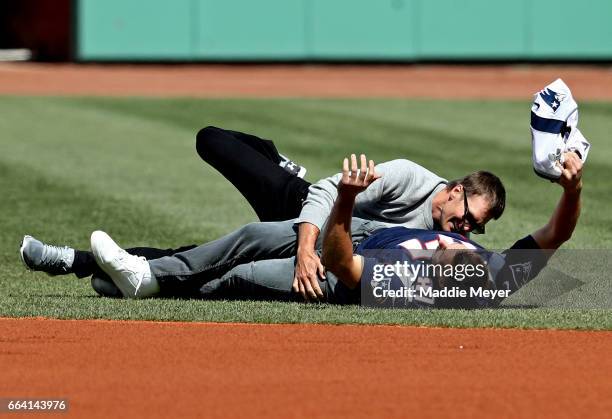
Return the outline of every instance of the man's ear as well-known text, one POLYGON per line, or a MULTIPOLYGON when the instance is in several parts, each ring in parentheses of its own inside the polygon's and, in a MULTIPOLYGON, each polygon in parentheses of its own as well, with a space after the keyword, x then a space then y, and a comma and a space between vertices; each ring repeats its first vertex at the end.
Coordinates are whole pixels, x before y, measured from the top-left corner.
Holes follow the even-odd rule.
POLYGON ((454 199, 455 197, 459 197, 460 193, 461 195, 463 191, 463 187, 461 184, 457 184, 450 190, 448 199, 449 201, 454 199))

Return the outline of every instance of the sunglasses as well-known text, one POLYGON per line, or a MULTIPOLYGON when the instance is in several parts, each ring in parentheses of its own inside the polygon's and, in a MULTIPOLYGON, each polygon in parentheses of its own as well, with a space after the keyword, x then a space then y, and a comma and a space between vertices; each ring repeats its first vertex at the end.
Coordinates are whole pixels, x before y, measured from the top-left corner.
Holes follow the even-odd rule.
POLYGON ((467 224, 470 228, 470 232, 477 234, 485 234, 485 224, 478 224, 474 217, 471 213, 469 209, 466 191, 464 187, 463 191, 464 193, 464 205, 465 211, 462 220, 463 225, 467 224))

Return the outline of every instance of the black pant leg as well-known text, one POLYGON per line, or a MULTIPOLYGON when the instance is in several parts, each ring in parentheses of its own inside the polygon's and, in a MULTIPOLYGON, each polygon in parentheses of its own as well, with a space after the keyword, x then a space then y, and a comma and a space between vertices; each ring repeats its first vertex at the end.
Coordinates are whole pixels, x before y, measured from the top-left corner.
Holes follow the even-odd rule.
MULTIPOLYGON (((93 253, 89 251, 75 250, 75 257, 72 268, 73 273, 79 278, 89 277, 95 273, 98 275, 106 277, 106 275, 98 266, 95 260, 93 253)), ((142 256, 149 260, 155 259, 181 252, 189 250, 196 247, 196 245, 191 245, 173 249, 159 249, 155 248, 141 247, 126 249, 127 252, 133 255, 142 256)))
POLYGON ((217 170, 236 187, 247 200, 258 216, 260 221, 282 221, 298 217, 301 210, 303 201, 307 196, 310 183, 287 172, 278 165, 280 158, 273 142, 248 134, 223 129, 215 127, 205 127, 197 135, 197 151, 201 158, 217 170))
POLYGON ((280 155, 274 143, 270 140, 260 138, 254 135, 231 130, 224 130, 231 135, 237 140, 250 147, 274 163, 279 164, 281 160, 280 155))

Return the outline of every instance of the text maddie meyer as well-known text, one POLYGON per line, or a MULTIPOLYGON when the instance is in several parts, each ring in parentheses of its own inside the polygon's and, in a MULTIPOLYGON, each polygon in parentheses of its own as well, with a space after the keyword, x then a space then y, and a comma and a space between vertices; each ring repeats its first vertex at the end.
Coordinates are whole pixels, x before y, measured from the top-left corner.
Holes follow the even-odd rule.
POLYGON ((373 295, 377 298, 440 298, 464 298, 468 297, 488 298, 492 299, 499 298, 507 298, 511 290, 496 290, 479 287, 470 287, 469 291, 458 287, 452 287, 440 289, 435 289, 431 287, 419 287, 415 288, 405 287, 401 287, 397 289, 386 289, 381 286, 373 286, 373 295))

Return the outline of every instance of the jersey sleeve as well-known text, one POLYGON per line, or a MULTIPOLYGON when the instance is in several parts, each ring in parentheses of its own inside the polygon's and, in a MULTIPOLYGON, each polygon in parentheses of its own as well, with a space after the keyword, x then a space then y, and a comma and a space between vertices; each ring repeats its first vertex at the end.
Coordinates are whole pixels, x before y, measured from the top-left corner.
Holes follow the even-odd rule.
MULTIPOLYGON (((500 253, 493 253, 488 262, 490 271, 492 276, 493 288, 497 290, 508 290, 507 296, 512 294, 538 276, 542 269, 546 266, 548 258, 544 252, 538 245, 531 235, 529 235, 519 240, 508 249, 500 253)), ((506 297, 497 297, 487 305, 494 306, 499 305, 506 297)))
POLYGON ((535 239, 530 235, 527 236, 519 240, 511 246, 509 250, 541 250, 535 239))

